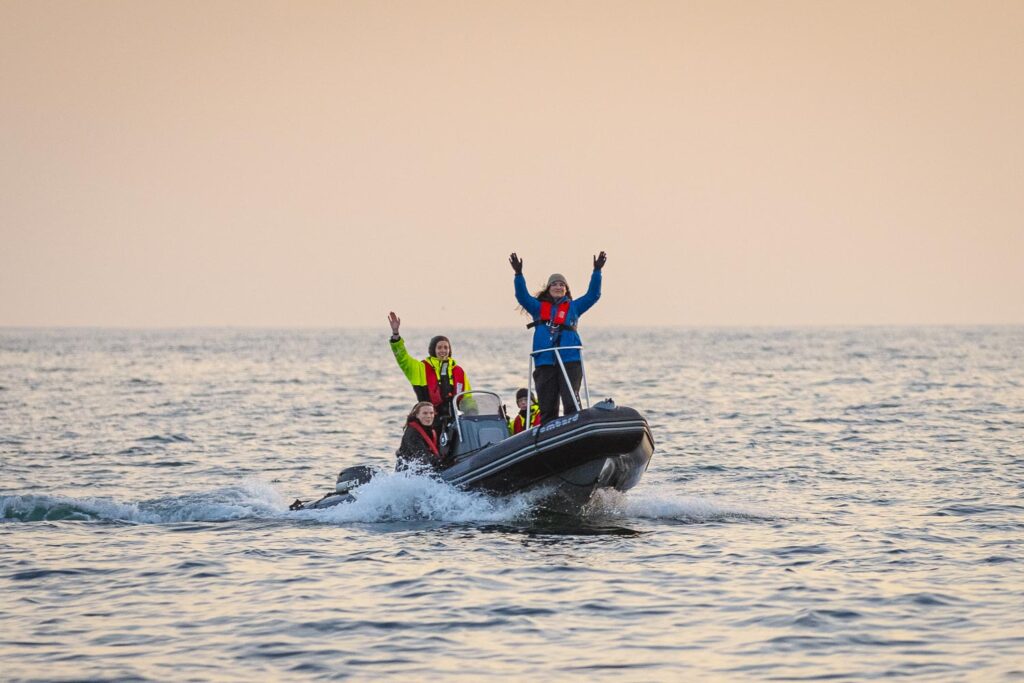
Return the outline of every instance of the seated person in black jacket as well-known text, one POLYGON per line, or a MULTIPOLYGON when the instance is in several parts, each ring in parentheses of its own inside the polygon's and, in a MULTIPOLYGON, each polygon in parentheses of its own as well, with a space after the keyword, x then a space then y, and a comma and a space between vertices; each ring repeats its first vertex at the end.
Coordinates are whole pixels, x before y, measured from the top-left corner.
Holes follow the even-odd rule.
POLYGON ((439 445, 438 432, 433 426, 435 415, 435 409, 430 401, 421 401, 414 406, 408 417, 400 446, 396 452, 397 459, 396 466, 396 471, 401 471, 407 469, 414 463, 418 463, 436 471, 442 469, 448 464, 442 456, 439 445))

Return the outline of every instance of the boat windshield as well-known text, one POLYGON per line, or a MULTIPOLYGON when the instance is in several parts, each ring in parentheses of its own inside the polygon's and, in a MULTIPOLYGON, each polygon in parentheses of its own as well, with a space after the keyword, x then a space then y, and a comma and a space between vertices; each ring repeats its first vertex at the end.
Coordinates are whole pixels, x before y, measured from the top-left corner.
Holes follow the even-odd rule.
POLYGON ((500 398, 495 394, 488 392, 476 392, 470 391, 459 395, 456 399, 456 406, 460 415, 473 416, 502 416, 500 398))

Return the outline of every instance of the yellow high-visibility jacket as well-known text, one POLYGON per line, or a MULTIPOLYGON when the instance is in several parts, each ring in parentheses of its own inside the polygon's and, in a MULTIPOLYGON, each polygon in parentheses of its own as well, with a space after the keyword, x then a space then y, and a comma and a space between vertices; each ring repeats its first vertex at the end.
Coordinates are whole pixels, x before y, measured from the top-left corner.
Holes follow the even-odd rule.
POLYGON ((443 362, 435 356, 430 356, 422 360, 417 360, 408 353, 403 339, 399 337, 397 341, 389 342, 397 363, 414 389, 418 400, 429 401, 439 410, 457 393, 471 390, 469 379, 461 366, 452 357, 443 362), (441 396, 442 376, 442 365, 451 391, 448 396, 441 396))

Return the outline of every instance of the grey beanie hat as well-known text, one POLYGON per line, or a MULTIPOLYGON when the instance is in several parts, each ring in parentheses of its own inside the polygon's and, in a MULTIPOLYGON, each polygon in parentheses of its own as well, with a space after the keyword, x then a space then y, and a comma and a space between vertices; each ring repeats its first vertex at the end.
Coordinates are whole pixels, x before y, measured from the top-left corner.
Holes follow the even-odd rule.
POLYGON ((563 282, 568 286, 565 276, 559 273, 554 273, 549 276, 547 283, 547 287, 550 287, 554 282, 559 281, 563 282))

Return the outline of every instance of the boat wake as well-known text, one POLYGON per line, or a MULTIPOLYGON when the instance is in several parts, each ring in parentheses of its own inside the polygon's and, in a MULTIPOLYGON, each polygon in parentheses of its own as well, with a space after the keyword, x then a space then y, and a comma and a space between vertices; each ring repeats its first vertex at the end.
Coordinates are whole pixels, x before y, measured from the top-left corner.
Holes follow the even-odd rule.
POLYGON ((543 492, 504 497, 494 497, 481 492, 460 490, 443 481, 407 470, 400 472, 382 472, 358 488, 356 500, 324 509, 305 509, 290 513, 300 518, 328 523, 370 523, 425 520, 459 523, 506 523, 531 517, 538 501, 543 498, 543 492))
POLYGON ((142 524, 155 524, 205 521, 212 522, 271 517, 280 514, 287 504, 273 486, 258 480, 247 480, 238 485, 202 492, 133 503, 120 502, 109 498, 95 497, 78 498, 43 494, 0 496, 0 520, 28 522, 49 521, 97 521, 142 524))
MULTIPOLYGON (((535 517, 546 494, 543 490, 498 498, 478 491, 465 491, 431 477, 405 471, 381 473, 359 488, 356 500, 329 508, 288 511, 288 500, 272 485, 257 479, 246 480, 238 485, 201 492, 138 502, 126 502, 96 497, 79 498, 42 494, 0 496, 0 520, 8 522, 73 521, 137 524, 168 524, 188 522, 224 522, 240 520, 286 520, 329 524, 378 523, 425 521, 464 524, 507 524, 528 523, 535 517)), ((671 520, 690 523, 777 519, 776 515, 738 505, 658 491, 624 493, 611 490, 598 492, 581 514, 584 520, 623 522, 629 520, 671 520)))
POLYGON ((247 480, 238 485, 202 492, 138 502, 126 502, 100 497, 72 497, 44 494, 0 496, 0 520, 7 522, 36 522, 47 521, 104 522, 135 524, 169 524, 187 522, 221 522, 241 520, 300 520, 331 524, 418 521, 422 520, 459 523, 510 523, 530 516, 539 494, 500 498, 477 492, 464 491, 430 477, 408 472, 380 474, 360 488, 358 499, 353 502, 322 510, 288 511, 288 500, 272 485, 259 480, 247 480))

